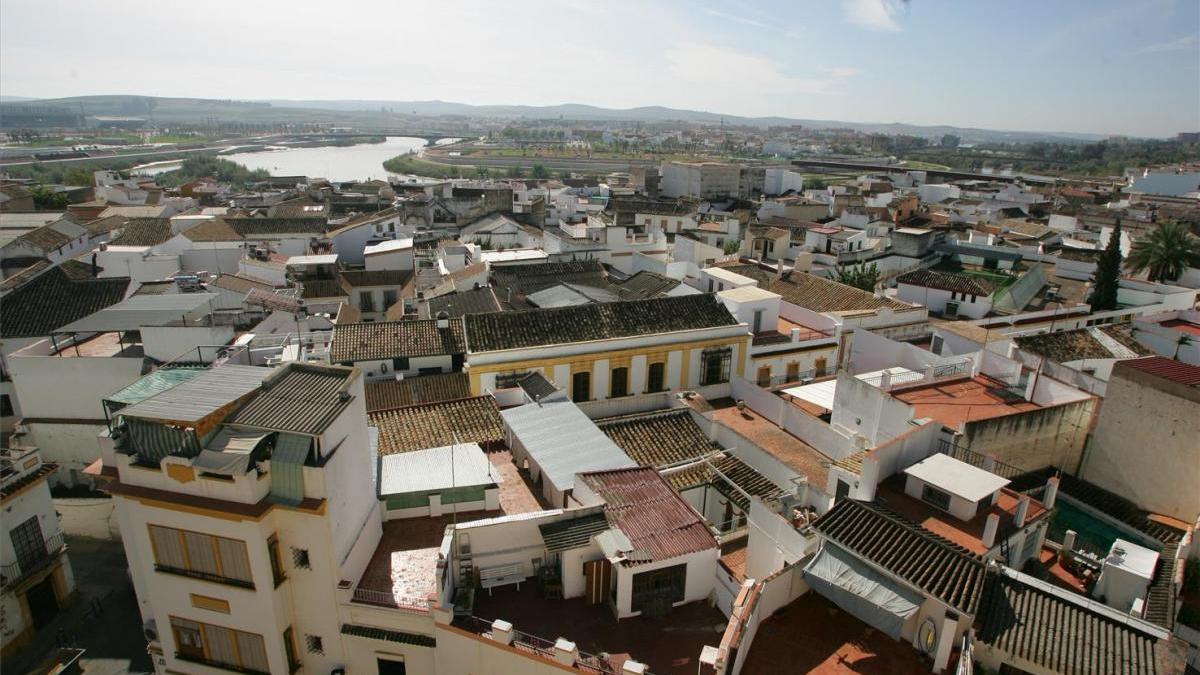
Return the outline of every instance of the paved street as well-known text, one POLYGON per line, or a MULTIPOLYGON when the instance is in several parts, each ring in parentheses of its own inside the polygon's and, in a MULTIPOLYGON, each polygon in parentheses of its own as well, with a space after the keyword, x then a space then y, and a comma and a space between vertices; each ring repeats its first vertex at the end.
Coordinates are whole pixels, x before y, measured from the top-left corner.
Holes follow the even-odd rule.
POLYGON ((76 646, 87 650, 81 662, 84 672, 90 675, 119 675, 148 673, 153 671, 152 662, 146 652, 135 596, 127 574, 127 566, 122 545, 118 542, 101 542, 92 540, 68 539, 68 554, 72 562, 78 593, 77 601, 40 632, 33 642, 3 665, 4 673, 24 673, 35 667, 62 642, 69 646, 76 646))

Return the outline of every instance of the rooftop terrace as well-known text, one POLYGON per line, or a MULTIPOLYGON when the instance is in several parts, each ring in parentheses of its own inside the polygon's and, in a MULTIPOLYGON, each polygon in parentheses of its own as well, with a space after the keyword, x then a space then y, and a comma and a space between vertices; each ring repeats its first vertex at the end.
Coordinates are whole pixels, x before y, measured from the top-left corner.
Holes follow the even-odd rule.
POLYGON ((1007 387, 1004 383, 982 374, 973 378, 913 387, 891 392, 893 397, 914 407, 916 418, 932 418, 951 428, 959 428, 963 423, 1009 415, 1039 409, 1040 405, 1023 399, 1007 400, 994 391, 1007 387))

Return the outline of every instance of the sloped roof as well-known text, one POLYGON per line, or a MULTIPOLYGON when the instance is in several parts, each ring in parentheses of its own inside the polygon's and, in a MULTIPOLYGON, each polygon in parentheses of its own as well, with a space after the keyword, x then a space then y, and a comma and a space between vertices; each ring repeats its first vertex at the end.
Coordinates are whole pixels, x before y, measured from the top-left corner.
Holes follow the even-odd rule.
POLYGON ((464 317, 468 344, 472 353, 630 337, 735 325, 737 321, 723 304, 709 293, 676 297, 667 297, 621 302, 592 304, 570 307, 470 315, 464 317))
POLYGON ((420 404, 467 398, 471 396, 469 377, 464 373, 446 373, 406 377, 401 380, 388 380, 366 383, 364 387, 368 412, 420 404))
POLYGON ((594 472, 581 474, 579 478, 605 502, 604 513, 610 525, 620 530, 629 540, 633 547, 629 560, 622 562, 626 566, 662 561, 718 547, 718 543, 702 518, 667 482, 656 470, 650 467, 638 467, 594 472))
POLYGON ((358 361, 427 356, 462 354, 466 351, 462 320, 451 319, 447 328, 438 328, 436 319, 340 324, 336 326, 330 348, 331 361, 344 363, 358 361))
POLYGON ((885 307, 900 311, 913 309, 913 306, 890 298, 876 296, 872 293, 828 279, 811 274, 794 272, 787 273, 776 279, 773 273, 752 264, 732 264, 719 266, 740 275, 756 280, 760 287, 778 294, 787 302, 816 312, 845 313, 855 313, 878 310, 885 307))
POLYGON ((974 615, 982 593, 985 569, 980 559, 963 549, 878 505, 846 498, 841 500, 829 511, 814 522, 813 527, 825 537, 888 572, 963 612, 974 615))
POLYGON ((1151 357, 1120 362, 1114 370, 1114 375, 1118 374, 1118 369, 1127 368, 1141 372, 1190 387, 1200 387, 1200 367, 1160 356, 1149 356, 1151 357))
POLYGON ((619 447, 603 434, 574 403, 566 400, 555 400, 538 403, 530 403, 501 411, 501 415, 507 428, 541 470, 541 476, 560 492, 573 488, 576 472, 636 466, 635 462, 619 447))
POLYGON ((149 218, 137 217, 128 219, 122 231, 109 242, 114 245, 129 246, 155 246, 173 238, 169 219, 163 218, 149 218))
POLYGON ((983 278, 960 274, 930 270, 917 270, 900 275, 896 280, 899 283, 906 284, 985 297, 990 295, 997 289, 998 284, 983 278))
POLYGON ((75 261, 67 261, 61 265, 47 270, 7 293, 0 300, 0 336, 7 338, 43 337, 63 326, 79 320, 117 303, 123 299, 130 283, 129 277, 91 278, 89 265, 75 261))
POLYGON ((223 219, 217 217, 183 231, 184 237, 195 242, 241 241, 245 238, 223 219))
POLYGON ((470 314, 477 314, 502 311, 500 305, 491 288, 487 286, 457 291, 432 298, 427 301, 429 315, 434 318, 441 312, 445 312, 451 317, 460 317, 470 314))
POLYGON ((490 395, 369 412, 369 423, 378 429, 378 452, 382 455, 462 443, 477 443, 484 447, 503 441, 504 428, 496 402, 490 395))
POLYGON ((221 274, 209 284, 226 290, 241 293, 249 293, 252 289, 257 289, 268 293, 273 291, 273 286, 266 282, 251 278, 234 274, 221 274))
POLYGON ((323 432, 351 402, 353 398, 346 388, 354 370, 342 367, 293 362, 278 369, 263 381, 258 392, 241 408, 224 421, 229 424, 314 435, 323 432))
POLYGON ((410 270, 345 270, 340 273, 343 287, 396 286, 405 286, 412 278, 414 273, 410 270))
POLYGON ((328 220, 323 216, 319 217, 275 218, 241 217, 232 217, 226 216, 225 220, 235 231, 247 238, 252 238, 263 235, 282 234, 307 234, 314 235, 324 233, 328 220))
POLYGON ((1149 355, 1154 353, 1139 343, 1130 335, 1128 326, 1095 326, 1069 331, 1023 336, 1014 339, 1020 349, 1062 363, 1085 359, 1101 359, 1130 358, 1149 355), (1105 338, 1111 338, 1114 344, 1106 344, 1105 338))

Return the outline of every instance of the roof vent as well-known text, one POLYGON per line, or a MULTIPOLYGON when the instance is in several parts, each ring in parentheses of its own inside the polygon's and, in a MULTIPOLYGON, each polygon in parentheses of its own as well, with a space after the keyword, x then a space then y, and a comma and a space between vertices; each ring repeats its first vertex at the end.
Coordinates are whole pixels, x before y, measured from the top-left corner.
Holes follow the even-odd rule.
POLYGON ((340 402, 348 402, 351 398, 351 394, 347 391, 343 390, 338 392, 338 398, 340 402))

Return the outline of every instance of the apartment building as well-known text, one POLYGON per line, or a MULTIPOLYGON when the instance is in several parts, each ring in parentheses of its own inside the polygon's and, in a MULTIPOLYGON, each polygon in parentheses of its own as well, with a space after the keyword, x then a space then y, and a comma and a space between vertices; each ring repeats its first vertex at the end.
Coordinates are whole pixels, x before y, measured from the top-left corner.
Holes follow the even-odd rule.
POLYGON ((102 476, 113 498, 156 672, 218 673, 227 671, 261 673, 330 672, 344 664, 336 594, 342 579, 358 579, 381 536, 380 516, 373 490, 360 489, 374 462, 368 442, 362 376, 356 368, 293 363, 273 369, 231 365, 210 370, 119 411, 112 433, 104 435, 103 459, 92 470, 102 476))
POLYGON ((741 169, 738 165, 715 162, 664 162, 661 167, 660 195, 667 197, 692 197, 704 199, 724 199, 737 198, 741 191, 741 169))

